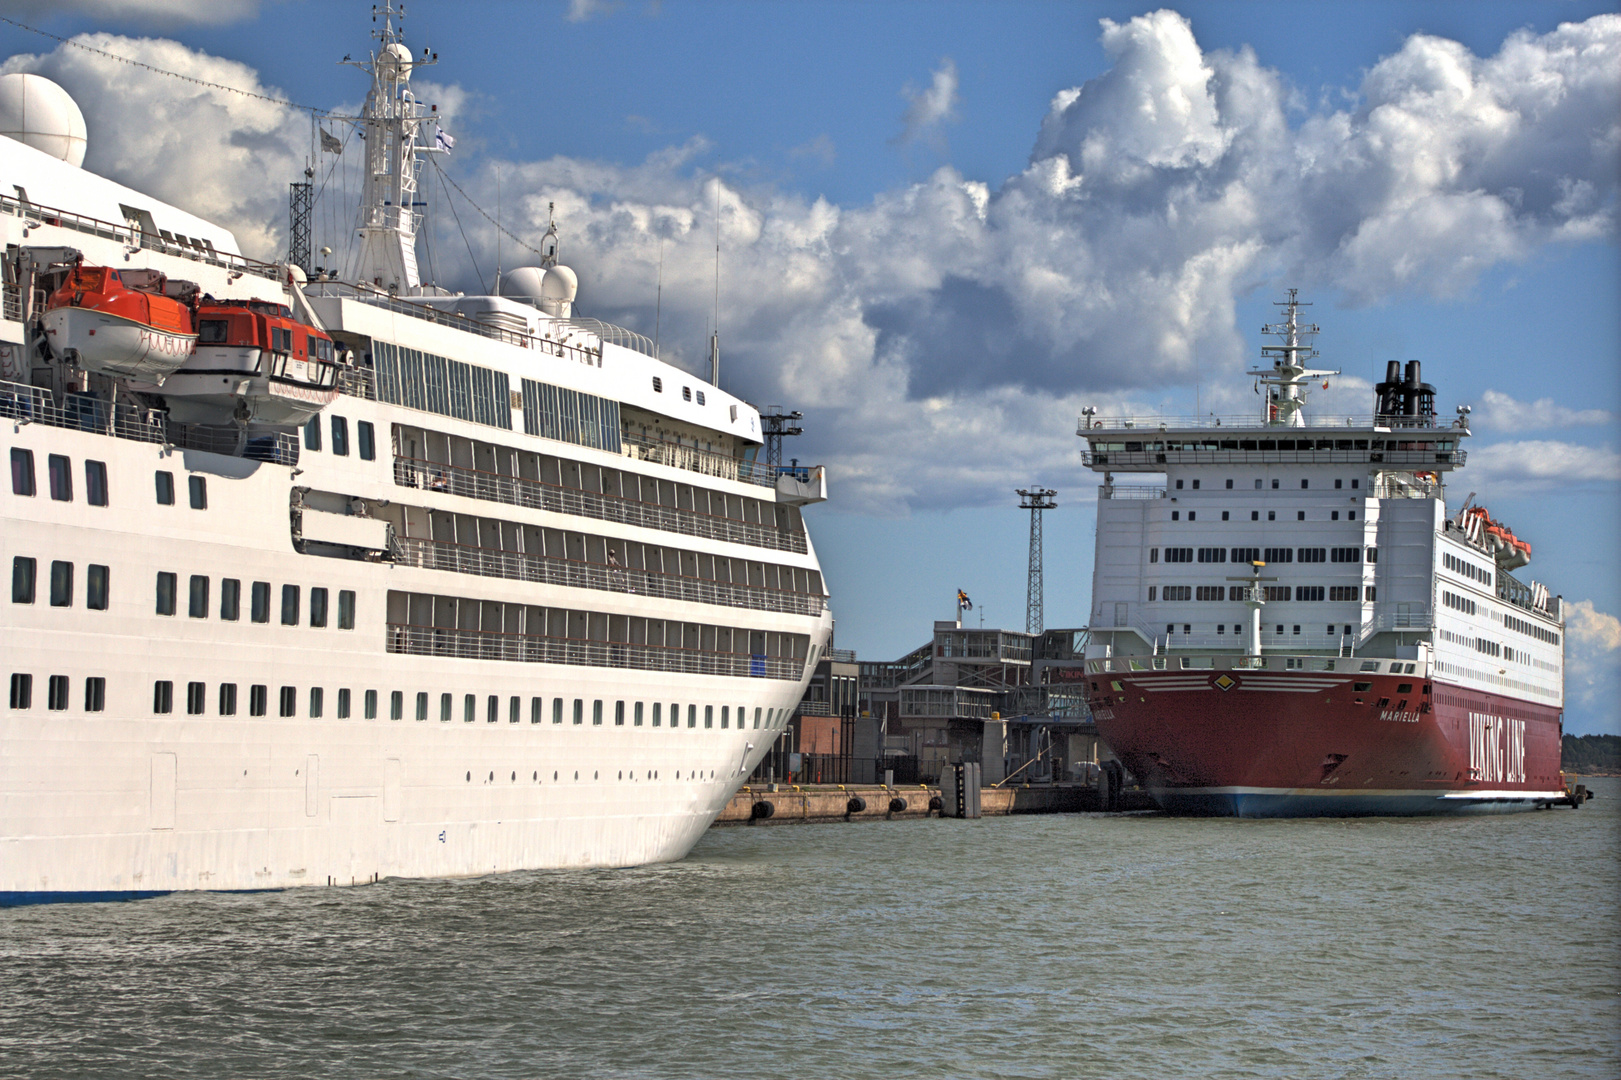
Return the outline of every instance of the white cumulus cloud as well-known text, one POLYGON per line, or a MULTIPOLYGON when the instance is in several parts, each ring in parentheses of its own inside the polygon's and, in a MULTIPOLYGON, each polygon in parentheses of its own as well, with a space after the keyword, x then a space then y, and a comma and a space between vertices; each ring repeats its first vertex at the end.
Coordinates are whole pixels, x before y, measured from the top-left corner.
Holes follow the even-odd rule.
POLYGON ((909 84, 902 91, 902 96, 909 102, 903 117, 904 130, 898 138, 899 142, 909 142, 922 136, 931 135, 944 123, 955 119, 959 96, 958 92, 959 78, 955 62, 949 57, 943 59, 932 75, 929 85, 920 89, 909 84))
POLYGON ((1598 426, 1614 423, 1616 415, 1604 409, 1574 409, 1557 403, 1551 398, 1542 398, 1532 402, 1522 402, 1500 391, 1487 389, 1470 417, 1471 428, 1505 434, 1577 426, 1598 426))
MULTIPOLYGON (((1096 481, 1080 464, 1073 419, 1086 403, 1111 411, 1151 412, 1199 375, 1208 410, 1249 409, 1243 370, 1258 342, 1233 324, 1239 297, 1288 284, 1368 302, 1420 292, 1445 297, 1467 291, 1482 270, 1558 243, 1614 236, 1621 157, 1621 15, 1602 15, 1540 35, 1517 31, 1489 58, 1437 37, 1416 35, 1370 69, 1347 104, 1290 115, 1295 92, 1251 50, 1204 51, 1184 16, 1166 10, 1100 25, 1110 67, 1054 97, 1045 117, 1028 117, 1033 152, 1021 173, 993 185, 944 164, 926 179, 844 206, 718 175, 701 165, 707 143, 677 145, 630 166, 566 157, 498 162, 478 152, 479 132, 466 123, 448 168, 479 203, 493 210, 499 170, 504 221, 535 244, 555 203, 565 258, 581 274, 581 311, 651 334, 662 255, 660 342, 665 358, 706 371, 719 196, 723 383, 753 400, 805 410, 807 433, 790 453, 832 466, 838 501, 849 510, 886 512, 1002 501, 1013 481, 1089 490, 1096 481)), ((310 122, 295 110, 192 87, 64 48, 40 57, 11 57, 3 70, 37 70, 64 84, 86 108, 91 167, 236 229, 250 252, 273 256, 280 250, 288 181, 302 167, 310 122)), ((1472 464, 1528 487, 1621 477, 1615 451, 1533 441, 1472 450, 1472 464)), ((259 88, 253 70, 167 42, 94 37, 110 49, 209 80, 259 88)), ((948 60, 909 99, 909 128, 923 138, 953 116, 959 80, 948 60)), ((454 223, 442 212, 432 262, 441 283, 471 289, 479 281, 454 223)), ((1312 400, 1329 414, 1367 412, 1366 383, 1381 357, 1312 400)), ((483 273, 495 264, 495 230, 463 205, 460 220, 483 273)), ((1564 417, 1555 403, 1510 404, 1486 400, 1481 419, 1505 411, 1564 417)))
POLYGON ((1592 600, 1582 600, 1567 604, 1565 629, 1567 650, 1567 693, 1585 707, 1603 714, 1602 729, 1613 732, 1617 731, 1617 692, 1621 690, 1621 619, 1596 609, 1592 600))
POLYGON ((251 18, 257 15, 260 5, 259 0, 210 0, 206 3, 195 0, 0 0, 0 12, 23 19, 45 14, 56 15, 74 11, 93 18, 130 20, 162 24, 194 23, 220 25, 251 18))
POLYGON ((1512 494, 1555 489, 1584 482, 1621 483, 1621 454, 1607 447, 1592 447, 1552 440, 1524 440, 1498 443, 1469 451, 1468 463, 1471 477, 1490 486, 1491 490, 1512 494))

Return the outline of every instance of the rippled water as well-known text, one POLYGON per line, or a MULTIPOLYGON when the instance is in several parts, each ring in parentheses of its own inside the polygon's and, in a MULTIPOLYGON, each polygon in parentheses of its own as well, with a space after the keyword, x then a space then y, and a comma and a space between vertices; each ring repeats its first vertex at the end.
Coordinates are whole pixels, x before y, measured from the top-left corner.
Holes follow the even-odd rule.
POLYGON ((462 882, 390 882, 370 888, 249 895, 181 895, 137 903, 0 910, 0 1075, 284 1076, 1059 1077, 1617 1077, 1621 1059, 1621 782, 1596 780, 1602 798, 1581 809, 1462 820, 1232 821, 1086 815, 712 830, 685 863, 630 871, 528 873, 462 882))

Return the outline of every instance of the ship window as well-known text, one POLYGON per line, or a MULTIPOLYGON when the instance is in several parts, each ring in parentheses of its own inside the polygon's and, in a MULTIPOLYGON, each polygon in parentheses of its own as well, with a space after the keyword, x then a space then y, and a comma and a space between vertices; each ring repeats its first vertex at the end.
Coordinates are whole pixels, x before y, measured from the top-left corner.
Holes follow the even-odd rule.
POLYGON ((1151 548, 1149 552, 1149 563, 1157 563, 1159 560, 1159 548, 1151 548))
POLYGON ((1398 684, 1397 691, 1398 694, 1411 694, 1413 689, 1413 684, 1408 683, 1398 684))
POLYGON ((369 689, 365 691, 363 702, 364 718, 368 720, 376 720, 378 703, 378 692, 374 689, 369 689))
POLYGON ((1157 586, 1150 586, 1148 589, 1148 602, 1155 602, 1157 598, 1157 586))
POLYGON ((683 386, 682 391, 683 401, 692 401, 692 394, 690 386, 683 386))
POLYGON ((615 726, 624 726, 625 722, 625 701, 615 701, 614 722, 615 726))
POLYGON ((1297 511, 1297 521, 1304 521, 1306 518, 1305 512, 1303 511, 1297 511))
POLYGON ((187 683, 186 711, 188 715, 202 715, 206 709, 206 685, 202 682, 193 681, 187 683))
POLYGON ((753 728, 757 729, 761 727, 761 707, 756 707, 754 714, 753 728))
POLYGON ((155 714, 167 714, 172 712, 173 685, 172 681, 164 680, 154 682, 153 710, 155 714))
POLYGON ((521 698, 517 696, 511 696, 509 700, 508 718, 509 723, 516 724, 521 722, 522 705, 521 698))
POLYGON ((206 510, 208 505, 207 498, 206 477, 193 475, 188 478, 190 508, 197 510, 206 510))
POLYGON ((1337 478, 1335 481, 1335 489, 1342 489, 1343 485, 1343 480, 1337 478))
POLYGON ((367 421, 357 421, 356 427, 359 456, 363 460, 375 460, 375 430, 373 424, 367 421))
POLYGON ((390 692, 390 719, 397 721, 403 719, 404 709, 404 696, 402 691, 395 690, 390 692))
POLYGON ((1301 631, 1301 628, 1298 624, 1293 627, 1293 635, 1299 635, 1301 631))
POLYGON ((661 726, 662 703, 658 702, 652 703, 651 718, 651 726, 661 726))
POLYGON ((1180 511, 1172 511, 1171 516, 1172 521, 1180 521, 1180 511))
POLYGON ((497 695, 488 695, 486 703, 486 719, 487 723, 497 723, 499 719, 499 699, 497 695))
POLYGON ((1182 490, 1184 486, 1184 480, 1178 479, 1175 483, 1175 488, 1178 490, 1182 490))
POLYGON ((355 625, 355 611, 356 595, 353 590, 340 590, 338 604, 338 629, 343 630, 353 630, 355 625))
POLYGON ((583 699, 574 699, 572 712, 573 724, 577 726, 583 724, 584 712, 584 704, 583 699))
POLYGON ((72 473, 70 460, 64 455, 50 454, 48 458, 48 484, 51 498, 56 501, 72 501, 72 473))
POLYGON ((237 711, 237 683, 221 683, 219 687, 218 700, 218 710, 220 715, 225 716, 235 715, 237 711))
POLYGON ((729 707, 723 705, 721 709, 721 727, 724 729, 728 727, 729 713, 729 707))
POLYGON ((249 712, 251 716, 258 717, 266 715, 267 711, 268 688, 263 684, 254 684, 250 686, 249 703, 249 712))
POLYGON ((279 692, 279 712, 281 717, 293 717, 296 713, 296 701, 297 695, 296 688, 292 686, 282 686, 279 692))
POLYGON ((556 698, 553 700, 552 717, 552 724, 560 724, 563 722, 564 703, 564 698, 556 698))
POLYGON ((1234 485, 1234 481, 1231 479, 1227 479, 1225 482, 1225 487, 1229 490, 1233 489, 1234 485))
POLYGON ((100 712, 105 710, 105 677, 94 676, 85 678, 84 708, 86 712, 100 712))
POLYGON ((250 618, 252 622, 262 624, 269 622, 270 614, 270 583, 261 581, 252 582, 250 618))
POLYGON ((240 616, 240 579, 224 578, 221 582, 220 607, 219 617, 224 621, 238 621, 240 616))
POLYGON ((638 701, 634 704, 633 717, 633 726, 642 726, 644 721, 644 703, 638 701))
POLYGON ((1308 489, 1309 483, 1308 479, 1302 478, 1300 485, 1302 490, 1308 489))
POLYGON ((299 623, 300 599, 300 586, 284 583, 281 594, 281 624, 296 627, 299 623))
POLYGON ((1365 561, 1371 565, 1377 562, 1378 551, 1377 547, 1369 546, 1366 550, 1366 557, 1365 561))
POLYGON ((331 419, 332 454, 343 456, 347 456, 349 452, 348 423, 345 417, 334 415, 331 419))
POLYGON ((47 696, 47 709, 53 711, 65 711, 68 707, 68 697, 70 685, 70 678, 65 675, 53 675, 48 677, 47 696))
POLYGON ((161 505, 174 505, 175 498, 174 493, 174 478, 171 472, 159 470, 155 474, 156 502, 161 505))
POLYGON ((189 580, 189 596, 188 615, 192 618, 202 619, 207 618, 209 602, 209 578, 204 575, 192 575, 189 580))
POLYGON ((337 693, 336 709, 335 714, 337 719, 349 719, 351 709, 351 691, 346 688, 340 688, 337 693))
MULTIPOLYGON (((448 692, 443 692, 440 699, 440 722, 447 723, 451 721, 453 710, 453 695, 448 692)), ((465 708, 467 722, 472 722, 473 700, 473 695, 466 695, 467 701, 465 708)))
POLYGON ((1226 511, 1222 511, 1222 520, 1226 521, 1230 520, 1230 512, 1226 511))
POLYGON ((696 403, 701 406, 705 404, 705 392, 701 390, 696 392, 696 403))
POLYGON ((1201 481, 1198 479, 1194 479, 1192 482, 1192 490, 1200 490, 1201 481))
POLYGON ((198 345, 213 344, 227 344, 229 339, 229 319, 204 319, 198 321, 198 345))
POLYGON ((1271 480, 1271 488, 1275 490, 1279 489, 1280 483, 1279 479, 1275 478, 1271 480))
POLYGON ((1340 518, 1340 512, 1336 510, 1331 512, 1331 520, 1338 521, 1340 518))
POLYGON ((109 505, 106 463, 99 461, 85 460, 85 469, 86 493, 88 504, 104 508, 109 505))
POLYGON ((158 572, 156 578, 156 597, 155 610, 158 615, 171 616, 175 614, 176 605, 177 575, 171 572, 158 572))
POLYGON ((36 492, 32 450, 14 447, 10 453, 13 493, 20 496, 34 496, 36 492))
POLYGON ((1364 587, 1364 599, 1368 602, 1376 602, 1376 586, 1369 585, 1364 587))
POLYGON ((324 689, 317 687, 312 687, 309 692, 309 718, 316 719, 322 717, 324 709, 324 689))
POLYGON ((1276 511, 1269 510, 1268 513, 1267 520, 1272 521, 1276 521, 1276 511))
POLYGON ((1259 521, 1259 511, 1252 511, 1251 516, 1251 521, 1259 521))
POLYGON ((1297 586, 1295 597, 1296 601, 1316 602, 1324 600, 1325 586, 1297 586))
POLYGON ((1196 511, 1190 511, 1188 515, 1188 519, 1190 522, 1196 520, 1196 511))
POLYGON ((310 591, 310 627, 324 628, 328 621, 328 589, 324 587, 312 587, 310 591))
POLYGON ((1348 513, 1348 520, 1353 521, 1357 520, 1357 511, 1351 509, 1348 513))
POLYGON ((687 728, 696 728, 697 707, 696 704, 689 704, 687 711, 687 728))
POLYGON ((658 393, 662 393, 663 390, 661 377, 653 376, 652 379, 652 387, 654 392, 658 393))
POLYGON ((304 425, 303 434, 304 449, 314 451, 320 451, 322 447, 322 440, 319 414, 304 425))
POLYGON ((10 681, 10 709, 25 710, 31 708, 32 675, 25 673, 12 673, 10 681))
POLYGON ((73 582, 73 563, 68 561, 53 561, 51 565, 50 584, 50 605, 54 607, 68 607, 72 605, 73 582))
POLYGON ((593 726, 601 726, 603 722, 603 704, 601 700, 593 700, 592 720, 593 726))

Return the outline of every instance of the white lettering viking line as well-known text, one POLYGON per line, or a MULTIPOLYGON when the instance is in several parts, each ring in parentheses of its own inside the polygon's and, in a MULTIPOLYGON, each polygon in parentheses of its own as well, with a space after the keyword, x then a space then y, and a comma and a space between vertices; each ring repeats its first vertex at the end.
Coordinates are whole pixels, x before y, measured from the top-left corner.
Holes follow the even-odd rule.
POLYGON ((1469 714, 1470 726, 1470 778, 1481 782, 1520 783, 1525 782, 1525 731, 1526 721, 1473 712, 1469 714))

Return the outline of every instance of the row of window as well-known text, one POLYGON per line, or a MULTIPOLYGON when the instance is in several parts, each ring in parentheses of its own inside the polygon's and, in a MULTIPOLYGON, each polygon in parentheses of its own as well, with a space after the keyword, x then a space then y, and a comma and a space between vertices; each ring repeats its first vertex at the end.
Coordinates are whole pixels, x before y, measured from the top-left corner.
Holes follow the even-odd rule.
MULTIPOLYGON (((694 400, 694 391, 690 385, 682 385, 682 397, 684 401, 690 402, 694 400)), ((662 380, 660 376, 652 376, 652 387, 655 393, 663 393, 662 380)), ((696 403, 702 407, 705 403, 705 394, 704 390, 697 390, 696 395, 696 403)), ((733 419, 735 420, 735 406, 733 419)))
POLYGON ((1518 650, 1486 639, 1452 633, 1444 630, 1439 632, 1444 640, 1466 647, 1472 648, 1477 652, 1507 661, 1529 664, 1546 671, 1557 672, 1561 669, 1558 665, 1540 660, 1524 650, 1518 650))
MULTIPOLYGON (((1191 479, 1191 490, 1201 490, 1201 479, 1191 479)), ((1334 489, 1343 489, 1345 483, 1344 479, 1335 478, 1334 483, 1334 489)), ((1263 490, 1263 480, 1257 477, 1254 481, 1254 490, 1263 490)), ((1359 489, 1359 478, 1352 478, 1349 485, 1350 489, 1355 490, 1359 489)), ((1272 478, 1270 487, 1275 490, 1280 489, 1280 482, 1279 478, 1272 478)), ((1232 490, 1235 486, 1235 480, 1228 478, 1225 482, 1225 489, 1232 490)), ((1184 490, 1184 480, 1178 478, 1174 483, 1175 489, 1184 490)), ((1300 482, 1300 488, 1304 490, 1309 488, 1309 479, 1303 477, 1300 482)))
MULTIPOLYGON (((1262 585, 1264 599, 1268 602, 1318 602, 1326 600, 1333 602, 1376 602, 1376 586, 1336 586, 1306 585, 1294 586, 1262 585)), ((1246 585, 1223 586, 1217 585, 1204 586, 1166 585, 1162 587, 1150 586, 1148 590, 1148 602, 1156 602, 1157 597, 1166 602, 1196 601, 1229 602, 1247 601, 1250 587, 1246 585)))
POLYGON ((1477 603, 1473 600, 1448 591, 1443 591, 1441 595, 1443 605, 1471 616, 1477 614, 1477 603))
POLYGON ((1449 553, 1443 552, 1443 565, 1446 569, 1479 582, 1488 588, 1492 587, 1494 576, 1493 572, 1479 567, 1472 563, 1449 553))
MULTIPOLYGON (((11 673, 9 707, 15 710, 32 709, 33 675, 28 673, 11 673)), ((64 711, 68 709, 71 690, 71 677, 64 675, 50 675, 47 681, 47 709, 51 711, 64 711)), ((83 706, 85 712, 102 712, 105 707, 105 677, 89 677, 84 680, 83 693, 83 706)))
MULTIPOLYGON (((56 501, 71 502, 74 498, 74 475, 70 459, 66 455, 50 454, 47 458, 47 479, 50 498, 56 501)), ((10 452, 11 477, 13 494, 33 498, 37 493, 34 456, 32 449, 12 448, 10 452)), ((107 470, 104 461, 85 460, 84 465, 85 498, 90 505, 104 507, 109 505, 107 470)))
MULTIPOLYGON (((511 429, 512 409, 509 378, 506 373, 379 341, 373 341, 373 353, 378 397, 385 402, 499 428, 511 429)), ((616 412, 613 428, 617 447, 617 403, 613 403, 616 412)))
MULTIPOLYGON (((175 616, 178 608, 178 575, 173 572, 159 571, 156 580, 155 613, 162 616, 175 616)), ((206 575, 190 575, 188 583, 188 617, 205 620, 210 614, 211 579, 206 575)), ((220 582, 218 617, 224 621, 238 621, 241 616, 242 581, 232 578, 222 578, 220 582)), ((302 586, 284 583, 280 593, 280 621, 283 626, 298 626, 301 620, 302 586)), ((270 622, 272 587, 269 582, 255 581, 250 586, 250 621, 262 624, 270 622)), ((326 587, 310 587, 309 592, 309 627, 322 628, 328 626, 330 611, 330 593, 326 587)), ((341 589, 338 593, 337 626, 340 630, 354 630, 356 614, 356 592, 341 589)))
MULTIPOLYGON (((49 604, 54 607, 70 607, 74 605, 75 585, 75 565, 70 561, 51 561, 49 584, 49 604)), ((17 556, 13 560, 12 589, 12 603, 17 604, 32 604, 36 602, 37 584, 37 562, 33 557, 17 556)), ((90 564, 87 569, 85 603, 86 607, 93 610, 106 610, 109 602, 110 572, 106 565, 90 564)))
MULTIPOLYGON (((1341 510, 1331 510, 1327 520, 1334 521, 1341 521, 1341 510)), ((1347 521, 1355 521, 1359 519, 1356 510, 1349 510, 1345 512, 1347 521)), ((1182 521, 1182 512, 1174 509, 1171 513, 1171 521, 1182 521)), ((1187 514, 1187 521, 1192 522, 1198 521, 1197 511, 1189 510, 1187 514)), ((1268 509, 1266 521, 1277 521, 1277 511, 1268 509)), ((1250 515, 1250 521, 1261 521, 1259 510, 1251 510, 1250 515)), ((1298 510, 1296 520, 1303 522, 1307 520, 1306 510, 1298 510)), ((1231 512, 1223 510, 1220 520, 1225 521, 1231 521, 1231 512)))
MULTIPOLYGON (((1305 563, 1359 563, 1363 561, 1363 549, 1359 547, 1315 548, 1277 548, 1235 547, 1230 549, 1230 560, 1235 563, 1251 563, 1260 560, 1270 564, 1300 562, 1305 563)), ((1229 549, 1221 547, 1197 548, 1197 563, 1224 563, 1229 561, 1229 549)), ((1190 563, 1195 561, 1195 549, 1190 547, 1165 547, 1164 552, 1164 563, 1190 563)), ((1371 564, 1377 562, 1377 547, 1367 547, 1365 560, 1371 564)), ((1150 548, 1149 563, 1160 562, 1160 548, 1150 548)))
POLYGON ((1503 623, 1508 628, 1550 644, 1556 645, 1560 644, 1560 635, 1536 624, 1526 621, 1505 613, 1503 617, 1503 623))
MULTIPOLYGON (((1325 635, 1330 637, 1339 636, 1354 636, 1357 630, 1353 624, 1326 624, 1325 635)), ((1223 636, 1227 633, 1229 624, 1215 624, 1214 634, 1223 636)), ((1241 636, 1244 632, 1241 624, 1231 624, 1231 635, 1241 636)), ((1193 635, 1193 624, 1181 624, 1181 634, 1186 635, 1193 635)), ((1177 624, 1166 624, 1166 636, 1174 636, 1177 632, 1177 624)), ((1275 636, 1285 634, 1285 624, 1275 624, 1275 636)), ((1292 628, 1292 636, 1302 635, 1302 626, 1296 623, 1292 628)))
MULTIPOLYGON (((347 456, 350 452, 350 439, 347 417, 332 414, 328 418, 331 435, 331 452, 338 456, 347 456)), ((370 461, 376 459, 376 442, 374 425, 368 421, 356 421, 356 436, 358 455, 362 460, 370 461)), ((317 452, 323 450, 322 425, 322 416, 316 415, 303 427, 303 449, 317 452)))

